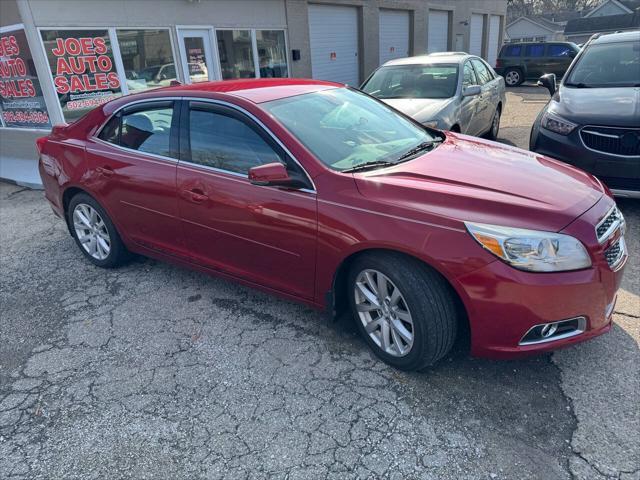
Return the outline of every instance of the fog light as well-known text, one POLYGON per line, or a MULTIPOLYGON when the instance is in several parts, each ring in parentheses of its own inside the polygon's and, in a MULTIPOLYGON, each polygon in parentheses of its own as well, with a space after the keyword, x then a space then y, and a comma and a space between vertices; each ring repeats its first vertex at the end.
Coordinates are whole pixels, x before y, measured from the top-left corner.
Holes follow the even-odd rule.
POLYGON ((519 345, 523 346, 554 341, 569 338, 583 333, 586 329, 586 318, 581 316, 570 319, 536 325, 530 328, 520 340, 519 345))

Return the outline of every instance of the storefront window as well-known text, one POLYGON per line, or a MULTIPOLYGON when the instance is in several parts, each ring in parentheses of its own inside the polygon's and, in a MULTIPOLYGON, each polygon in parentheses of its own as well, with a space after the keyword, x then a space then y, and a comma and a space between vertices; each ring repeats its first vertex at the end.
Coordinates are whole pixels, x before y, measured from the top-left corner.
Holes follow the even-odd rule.
POLYGON ((51 69, 54 84, 66 121, 73 121, 91 109, 121 95, 121 89, 120 80, 116 71, 109 35, 106 29, 100 30, 50 30, 41 32, 47 58, 51 69))
POLYGON ((259 60, 260 74, 260 78, 284 77, 288 77, 286 54, 285 35, 283 30, 256 30, 256 40, 259 60))
POLYGON ((19 29, 0 33, 0 117, 2 126, 18 128, 50 128, 51 124, 40 84, 35 69, 30 49, 23 29, 19 29))
POLYGON ((176 69, 173 56, 169 30, 125 30, 117 29, 117 36, 120 53, 123 63, 127 86, 130 93, 141 90, 166 86, 177 80, 176 69))
POLYGON ((222 76, 223 79, 244 78, 251 78, 256 76, 253 55, 251 36, 251 30, 216 30, 217 39, 222 76))

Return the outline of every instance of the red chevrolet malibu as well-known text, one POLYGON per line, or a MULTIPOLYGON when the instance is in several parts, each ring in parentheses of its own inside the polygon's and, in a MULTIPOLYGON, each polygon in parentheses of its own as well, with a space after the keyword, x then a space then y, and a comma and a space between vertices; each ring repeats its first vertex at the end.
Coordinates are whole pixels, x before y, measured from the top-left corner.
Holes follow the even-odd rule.
POLYGON ((116 267, 133 252, 217 274, 335 313, 349 308, 364 339, 381 359, 400 369, 421 369, 446 355, 461 331, 469 330, 472 354, 503 359, 548 350, 585 340, 608 331, 626 258, 623 218, 606 188, 593 176, 548 157, 472 137, 428 129, 369 96, 337 84, 313 80, 281 80, 245 80, 172 87, 118 99, 96 109, 71 125, 55 127, 50 135, 39 140, 40 170, 46 193, 55 213, 64 219, 81 252, 98 267, 116 267))

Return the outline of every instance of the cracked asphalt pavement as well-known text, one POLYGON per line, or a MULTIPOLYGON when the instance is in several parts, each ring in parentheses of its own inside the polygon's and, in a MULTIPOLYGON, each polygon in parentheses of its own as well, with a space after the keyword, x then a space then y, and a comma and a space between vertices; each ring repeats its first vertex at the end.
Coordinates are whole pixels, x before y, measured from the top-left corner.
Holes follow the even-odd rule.
MULTIPOLYGON (((452 479, 640 479, 640 265, 640 202, 619 202, 628 221, 630 258, 610 333, 590 342, 548 355, 509 363, 474 359, 459 351, 424 373, 401 373, 376 360, 349 322, 333 322, 316 311, 226 281, 142 257, 118 270, 100 270, 84 260, 61 221, 54 217, 41 192, 0 183, 0 478, 59 479, 335 478, 452 479)), ((509 90, 501 141, 527 147, 529 124, 544 102, 538 89, 525 87, 509 90)))

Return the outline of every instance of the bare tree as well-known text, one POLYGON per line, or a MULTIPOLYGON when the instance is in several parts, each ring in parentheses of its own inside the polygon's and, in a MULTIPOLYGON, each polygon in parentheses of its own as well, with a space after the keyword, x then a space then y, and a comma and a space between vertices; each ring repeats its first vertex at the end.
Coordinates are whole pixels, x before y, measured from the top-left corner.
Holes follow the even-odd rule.
POLYGON ((512 20, 521 16, 543 15, 571 11, 579 11, 594 8, 604 0, 508 0, 508 17, 512 20))

